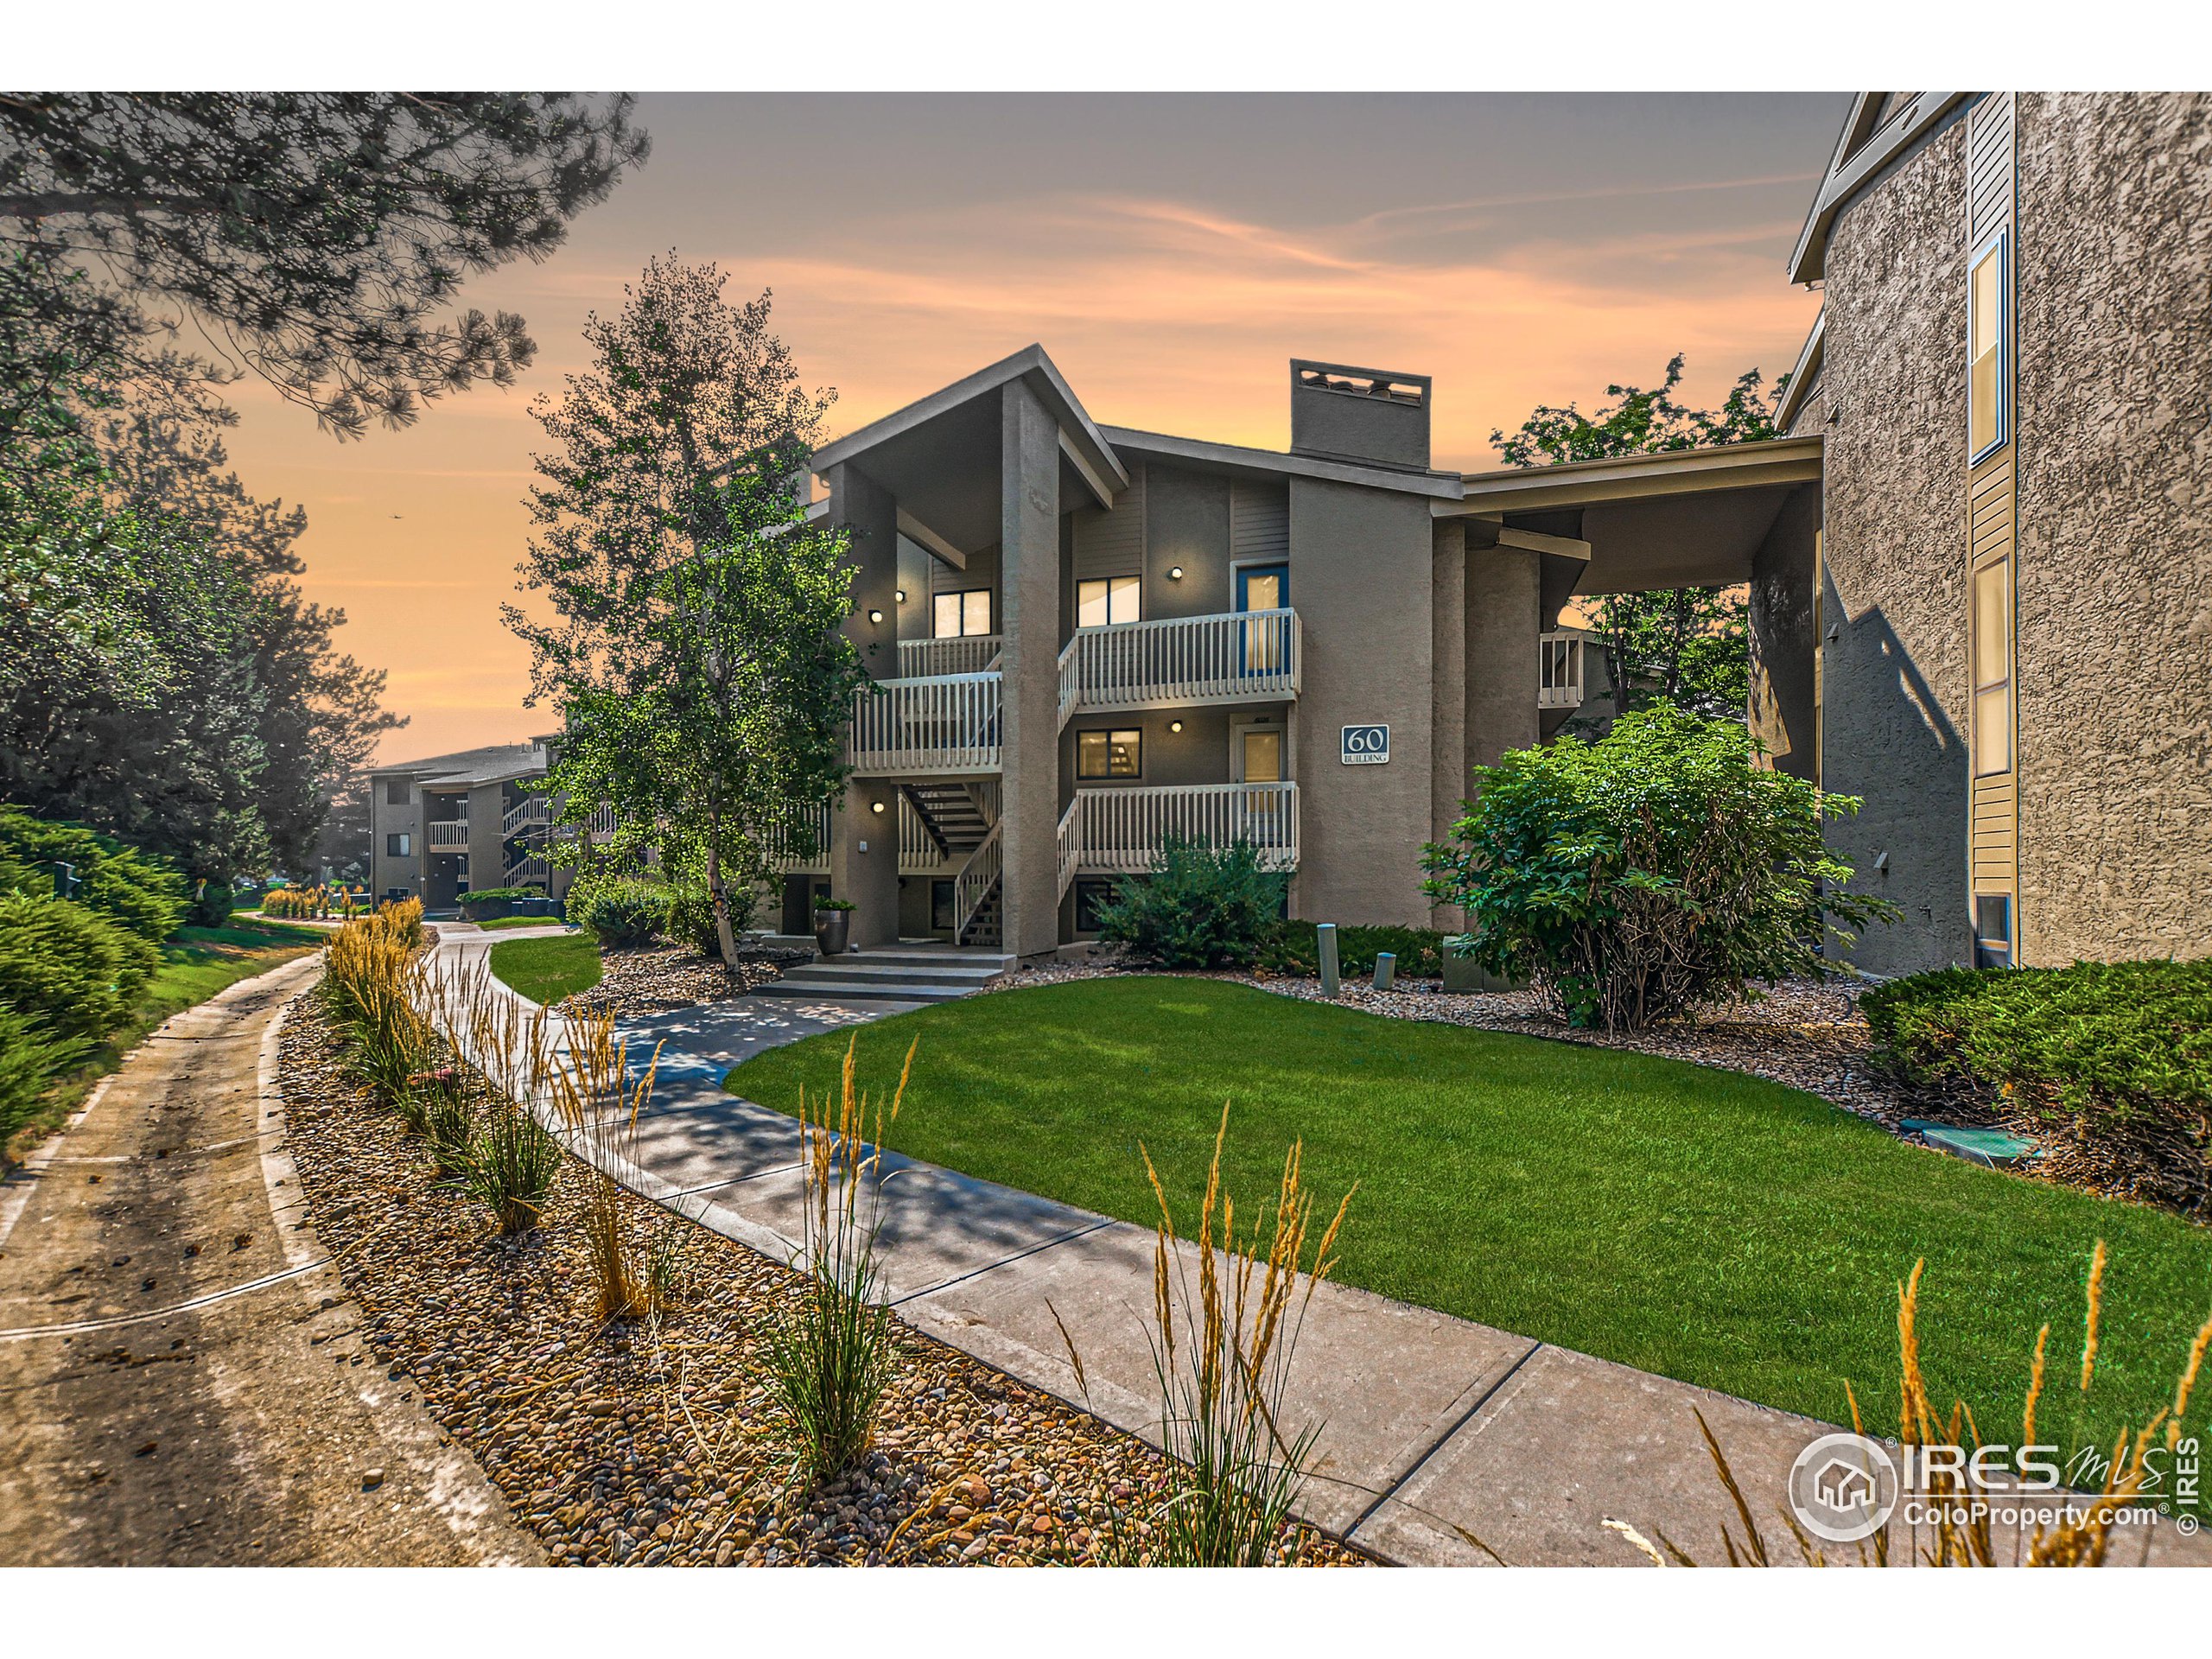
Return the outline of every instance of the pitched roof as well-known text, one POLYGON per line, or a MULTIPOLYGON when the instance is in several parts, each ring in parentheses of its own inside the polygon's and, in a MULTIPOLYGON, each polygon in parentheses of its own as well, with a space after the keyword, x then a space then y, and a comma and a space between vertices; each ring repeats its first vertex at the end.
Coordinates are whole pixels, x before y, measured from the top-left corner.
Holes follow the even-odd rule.
POLYGON ((461 785, 502 781, 541 774, 547 769, 548 753, 540 742, 491 746, 415 760, 371 767, 369 776, 407 775, 421 785, 461 785))

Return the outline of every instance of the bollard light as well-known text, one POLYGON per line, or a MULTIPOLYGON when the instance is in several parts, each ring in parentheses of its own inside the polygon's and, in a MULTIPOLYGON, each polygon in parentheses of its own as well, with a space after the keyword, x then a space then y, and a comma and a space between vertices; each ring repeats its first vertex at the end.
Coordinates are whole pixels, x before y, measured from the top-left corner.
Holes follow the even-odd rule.
POLYGON ((1338 995, 1340 984, 1338 938, 1336 924, 1317 924, 1317 942, 1322 990, 1325 997, 1333 998, 1338 995))
POLYGON ((1395 977, 1395 954, 1390 952, 1378 952, 1376 958, 1372 984, 1376 991, 1387 991, 1392 989, 1395 977))

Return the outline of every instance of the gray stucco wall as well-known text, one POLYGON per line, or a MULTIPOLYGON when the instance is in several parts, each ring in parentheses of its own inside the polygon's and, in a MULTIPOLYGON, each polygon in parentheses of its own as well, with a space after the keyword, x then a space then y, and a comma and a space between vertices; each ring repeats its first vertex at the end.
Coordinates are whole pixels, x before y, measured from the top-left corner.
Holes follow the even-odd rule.
POLYGON ((403 887, 419 893, 423 870, 423 842, 421 791, 409 783, 407 804, 393 805, 387 803, 388 779, 374 779, 372 810, 372 857, 371 877, 372 895, 379 899, 390 888, 403 887), (386 853, 387 836, 397 832, 410 835, 413 852, 406 857, 395 857, 386 853))
POLYGON ((2031 963, 2208 953, 2212 939, 2212 95, 2020 97, 2018 103, 2018 248, 2017 656, 2018 686, 2022 959, 2031 963))
POLYGON ((1808 780, 1817 777, 1817 752, 1814 684, 1816 540, 1821 526, 1821 495, 1818 485, 1807 485, 1793 493, 1755 556, 1749 594, 1749 719, 1753 735, 1766 746, 1770 763, 1777 769, 1808 780))
MULTIPOLYGON (((1465 582, 1465 769, 1494 764, 1506 750, 1534 745, 1540 736, 1538 636, 1542 630, 1540 555, 1516 550, 1493 547, 1468 554, 1465 582)), ((1471 776, 1462 778, 1461 794, 1471 793, 1471 776)))
POLYGON ((1001 390, 1001 456, 1003 694, 1001 725, 1004 766, 1001 801, 1005 950, 1021 957, 1037 957, 1051 953, 1060 942, 1056 830, 1058 816, 1058 657, 1060 648, 1061 524, 1058 424, 1027 382, 1014 381, 1001 390))
MULTIPOLYGON (((1230 574, 1230 482, 1225 478, 1153 463, 1147 468, 1147 552, 1141 611, 1143 617, 1164 619, 1224 613, 1232 610, 1230 574), (1185 573, 1180 580, 1171 580, 1167 573, 1179 565, 1185 573)), ((1294 587, 1293 605, 1299 597, 1294 587)))
POLYGON ((1294 730, 1300 804, 1301 866, 1294 899, 1299 915, 1349 924, 1428 925, 1429 908, 1421 891, 1420 853, 1432 813, 1432 628, 1426 607, 1433 581, 1432 520, 1426 499, 1295 478, 1290 486, 1291 601, 1304 620, 1301 690, 1294 730), (1339 758, 1342 726, 1388 722, 1392 754, 1389 765, 1345 766, 1339 758))
POLYGON ((1824 618, 1837 632, 1823 646, 1823 784, 1829 791, 1865 798, 1864 811, 1832 827, 1830 842, 1862 873, 1855 886, 1897 902, 1904 912, 1893 927, 1873 927, 1851 954, 1872 971, 1906 972, 1970 960, 1965 854, 1968 772, 1966 744, 1965 372, 1964 124, 1954 123, 1871 187, 1839 219, 1826 257, 1826 368, 1803 422, 1825 431, 1824 618), (1886 873, 1872 872, 1880 853, 1888 854, 1886 873))

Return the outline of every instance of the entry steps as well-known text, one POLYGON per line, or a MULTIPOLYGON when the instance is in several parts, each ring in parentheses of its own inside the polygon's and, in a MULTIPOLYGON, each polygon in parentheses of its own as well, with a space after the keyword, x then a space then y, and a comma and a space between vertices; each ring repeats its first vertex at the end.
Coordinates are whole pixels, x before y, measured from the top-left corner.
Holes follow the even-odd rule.
POLYGON ((1016 957, 992 951, 904 945, 858 950, 787 969, 781 979, 752 990, 750 996, 834 1001, 889 1001, 932 1002, 952 1000, 976 992, 1013 967, 1016 957))

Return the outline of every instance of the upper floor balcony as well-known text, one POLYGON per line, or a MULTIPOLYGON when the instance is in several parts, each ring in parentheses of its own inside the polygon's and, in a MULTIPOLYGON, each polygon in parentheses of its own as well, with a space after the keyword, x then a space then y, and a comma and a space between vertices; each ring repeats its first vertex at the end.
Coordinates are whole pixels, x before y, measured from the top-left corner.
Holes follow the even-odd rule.
POLYGON ((1578 709, 1584 700, 1585 639, 1580 633, 1561 631, 1540 635, 1538 705, 1541 709, 1578 709))
POLYGON ((1001 673, 995 670, 880 681, 855 691, 848 742, 848 762, 861 775, 896 776, 971 775, 998 772, 1001 766, 1001 713, 1002 690, 1001 673))
POLYGON ((1302 655, 1300 617, 1294 610, 1281 608, 1122 623, 1078 630, 1060 655, 1058 707, 1063 722, 1077 709, 1105 711, 1292 699, 1298 696, 1302 655))
POLYGON ((467 852, 469 845, 469 822, 466 817, 457 818, 429 821, 425 825, 425 844, 430 851, 467 852))

